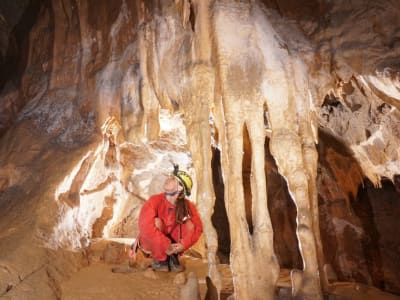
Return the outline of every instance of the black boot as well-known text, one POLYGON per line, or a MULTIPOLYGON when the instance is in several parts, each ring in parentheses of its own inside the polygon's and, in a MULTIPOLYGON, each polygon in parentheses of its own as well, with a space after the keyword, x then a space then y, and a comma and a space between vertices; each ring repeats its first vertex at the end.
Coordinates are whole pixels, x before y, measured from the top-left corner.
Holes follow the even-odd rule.
POLYGON ((154 271, 167 272, 169 271, 169 262, 168 264, 169 259, 168 259, 164 261, 160 261, 154 260, 152 261, 151 266, 154 271))
POLYGON ((177 254, 173 254, 168 257, 168 262, 170 270, 170 271, 175 272, 182 272, 184 269, 180 263, 177 254))

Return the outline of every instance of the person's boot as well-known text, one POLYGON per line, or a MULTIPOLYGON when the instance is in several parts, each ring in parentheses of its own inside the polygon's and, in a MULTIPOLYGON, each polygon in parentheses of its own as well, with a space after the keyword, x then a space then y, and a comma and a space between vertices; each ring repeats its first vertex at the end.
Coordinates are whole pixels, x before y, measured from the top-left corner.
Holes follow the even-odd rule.
POLYGON ((175 272, 182 272, 184 269, 180 263, 177 254, 173 254, 168 257, 168 259, 169 267, 170 271, 175 272))
POLYGON ((164 261, 153 260, 151 264, 151 266, 154 271, 167 272, 169 271, 169 261, 168 259, 164 261))

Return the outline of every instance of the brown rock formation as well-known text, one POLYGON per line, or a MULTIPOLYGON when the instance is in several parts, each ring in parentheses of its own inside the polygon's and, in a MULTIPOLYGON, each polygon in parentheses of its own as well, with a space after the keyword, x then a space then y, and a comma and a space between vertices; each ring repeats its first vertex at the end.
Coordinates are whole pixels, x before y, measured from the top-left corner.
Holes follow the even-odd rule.
POLYGON ((192 197, 202 216, 211 284, 220 292, 222 287, 216 254, 229 255, 236 299, 273 299, 280 268, 292 268, 292 296, 304 299, 322 299, 332 280, 358 281, 400 294, 399 264, 393 263, 400 245, 393 228, 398 228, 400 156, 400 96, 399 67, 400 47, 399 2, 387 0, 374 3, 360 0, 348 1, 196 0, 120 0, 116 1, 94 0, 4 1, 0 3, 0 250, 0 297, 41 299, 62 298, 59 283, 88 262, 86 250, 92 238, 133 237, 137 234, 136 222, 140 207, 150 194, 158 192, 163 178, 171 169, 171 162, 177 162, 191 173, 196 183, 192 197))

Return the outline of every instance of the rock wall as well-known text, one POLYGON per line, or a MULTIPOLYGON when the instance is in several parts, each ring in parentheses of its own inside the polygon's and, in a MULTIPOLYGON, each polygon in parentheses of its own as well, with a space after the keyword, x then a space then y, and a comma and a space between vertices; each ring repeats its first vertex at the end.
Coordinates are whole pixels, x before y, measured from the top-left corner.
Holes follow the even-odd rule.
POLYGON ((397 252, 398 244, 397 237, 393 232, 398 221, 394 217, 399 210, 399 194, 396 190, 397 183, 386 180, 382 180, 382 188, 377 188, 368 179, 362 178, 360 168, 354 159, 350 149, 330 135, 321 132, 319 147, 319 170, 318 183, 321 232, 326 262, 326 270, 330 275, 330 280, 350 281, 361 282, 394 293, 399 294, 399 279, 397 275, 398 266, 393 255, 397 252))

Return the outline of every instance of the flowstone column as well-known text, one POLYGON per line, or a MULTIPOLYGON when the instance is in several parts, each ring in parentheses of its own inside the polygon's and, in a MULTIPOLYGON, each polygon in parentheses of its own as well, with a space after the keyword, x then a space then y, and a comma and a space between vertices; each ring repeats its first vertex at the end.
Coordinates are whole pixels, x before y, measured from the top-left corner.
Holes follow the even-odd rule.
MULTIPOLYGON (((185 0, 185 7, 192 5, 196 18, 194 30, 193 51, 194 57, 194 61, 189 71, 190 75, 190 80, 186 94, 189 99, 184 99, 183 103, 183 107, 185 114, 185 124, 187 131, 188 143, 196 172, 198 192, 198 199, 201 205, 198 205, 199 211, 202 218, 205 238, 207 246, 207 255, 209 267, 208 275, 219 293, 221 290, 221 280, 219 272, 217 268, 216 253, 218 249, 218 241, 216 231, 212 224, 211 219, 215 202, 215 194, 212 182, 211 161, 212 157, 211 150, 211 130, 209 122, 210 113, 214 97, 215 81, 215 71, 211 64, 210 4, 209 0, 193 0, 192 4, 185 0)), ((186 16, 186 21, 189 21, 189 16, 186 16)))
MULTIPOLYGON (((265 136, 263 124, 263 107, 261 103, 251 103, 232 92, 232 86, 223 84, 222 91, 224 95, 222 106, 223 111, 217 114, 225 117, 217 122, 217 127, 225 126, 224 136, 221 136, 222 154, 222 165, 225 181, 225 200, 231 235, 231 267, 233 278, 235 299, 274 299, 275 285, 279 275, 279 267, 273 249, 273 232, 267 204, 266 185, 264 166, 264 148, 265 136), (251 179, 252 212, 253 234, 250 233, 246 217, 242 172, 243 152, 243 128, 247 128, 252 148, 251 179)), ((226 83, 225 77, 230 70, 224 66, 221 70, 221 79, 226 83)), ((249 99, 257 99, 257 96, 249 95, 249 99)))
POLYGON ((314 112, 308 107, 306 115, 300 116, 299 119, 299 129, 302 141, 302 150, 304 163, 307 174, 308 184, 309 190, 310 208, 312 220, 312 229, 314 236, 320 281, 322 290, 325 291, 328 289, 328 280, 324 268, 325 261, 322 242, 320 233, 319 218, 318 196, 317 183, 318 153, 316 148, 317 134, 316 129, 318 125, 315 117, 314 119, 314 112))
POLYGON ((199 212, 202 218, 207 248, 207 255, 209 267, 208 274, 217 290, 221 291, 221 281, 219 273, 217 269, 216 254, 218 247, 218 243, 216 231, 211 222, 215 200, 215 195, 212 183, 211 166, 211 133, 209 121, 209 109, 208 98, 213 97, 214 89, 214 80, 213 71, 209 66, 203 65, 195 65, 192 74, 190 100, 184 106, 185 116, 185 125, 187 132, 188 143, 196 173, 197 183, 197 194, 199 212))
POLYGON ((217 73, 216 83, 218 87, 216 99, 216 121, 221 147, 221 162, 224 180, 225 192, 225 200, 231 235, 231 269, 233 277, 235 299, 275 299, 275 285, 279 275, 279 267, 273 249, 273 232, 267 205, 264 146, 265 141, 264 120, 264 100, 260 90, 263 73, 263 66, 260 62, 262 58, 259 52, 254 39, 251 18, 251 4, 243 2, 220 1, 214 6, 217 73), (246 216, 245 201, 243 181, 243 144, 244 130, 247 130, 251 146, 251 174, 250 178, 251 196, 251 220, 253 231, 251 232, 246 216))
POLYGON ((292 282, 292 291, 293 295, 302 299, 322 299, 319 277, 316 245, 314 233, 313 214, 311 202, 315 184, 310 181, 316 178, 316 169, 315 152, 309 148, 309 131, 300 122, 306 122, 305 117, 298 104, 308 100, 299 93, 294 97, 296 91, 294 87, 288 83, 283 79, 279 84, 273 87, 274 93, 271 93, 268 98, 268 108, 269 118, 272 130, 270 142, 270 151, 276 161, 280 175, 285 176, 290 194, 297 207, 297 226, 296 231, 299 243, 299 247, 303 261, 303 270, 292 270, 291 274, 292 282), (306 165, 311 162, 311 166, 306 165), (305 145, 304 141, 308 141, 305 145))
POLYGON ((253 6, 254 33, 257 38, 259 48, 262 53, 265 70, 263 76, 262 89, 268 111, 268 118, 272 131, 269 145, 271 153, 275 160, 280 174, 285 177, 291 197, 297 207, 297 227, 296 231, 299 243, 299 247, 303 261, 303 271, 292 270, 292 295, 301 299, 322 299, 319 275, 316 244, 317 235, 313 232, 319 230, 314 223, 317 208, 315 204, 317 161, 314 140, 317 138, 312 135, 308 90, 309 86, 307 81, 308 75, 307 68, 301 60, 296 47, 279 35, 268 16, 261 9, 253 6))

